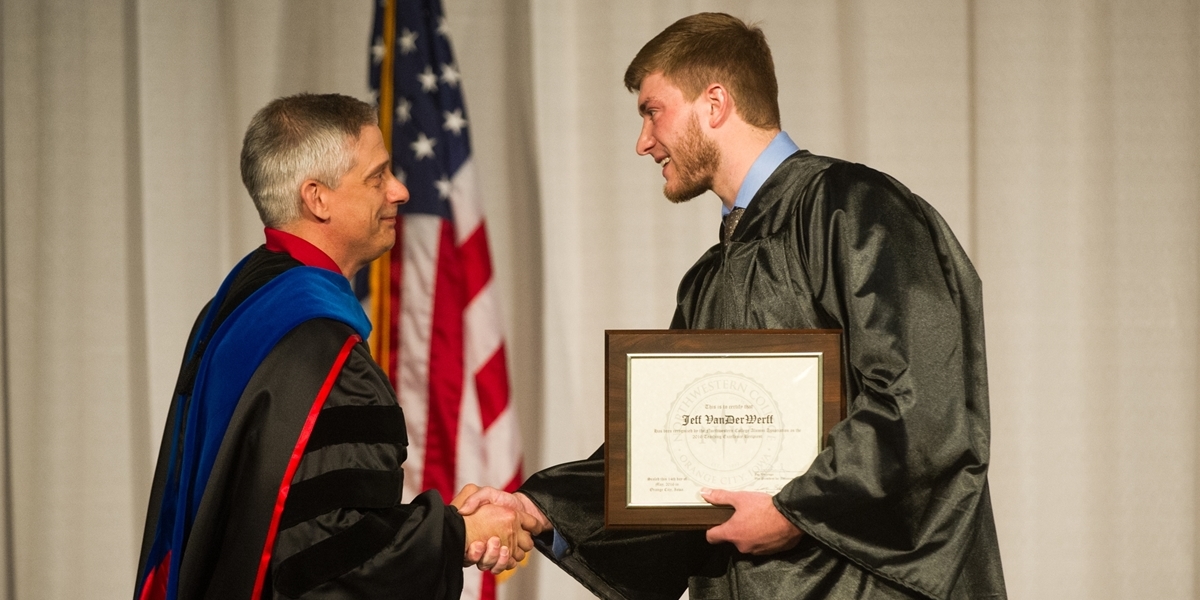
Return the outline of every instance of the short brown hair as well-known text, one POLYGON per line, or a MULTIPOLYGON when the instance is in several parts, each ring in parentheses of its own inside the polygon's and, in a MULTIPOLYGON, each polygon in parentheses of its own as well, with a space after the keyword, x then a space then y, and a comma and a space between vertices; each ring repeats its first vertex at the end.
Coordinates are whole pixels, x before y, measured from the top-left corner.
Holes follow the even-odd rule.
POLYGON ((275 228, 300 218, 300 184, 307 179, 315 179, 332 188, 336 188, 340 180, 354 165, 354 148, 363 127, 377 124, 376 112, 370 105, 354 98, 338 94, 301 94, 273 100, 254 116, 245 134, 241 155, 241 173, 243 181, 265 226, 275 228))
POLYGON ((664 77, 679 88, 688 100, 694 100, 710 83, 720 83, 728 89, 738 113, 747 123, 763 129, 779 128, 778 86, 770 50, 761 28, 724 13, 699 13, 676 21, 647 43, 640 51, 626 70, 624 84, 631 91, 639 90, 644 78, 655 72, 662 72, 664 77))

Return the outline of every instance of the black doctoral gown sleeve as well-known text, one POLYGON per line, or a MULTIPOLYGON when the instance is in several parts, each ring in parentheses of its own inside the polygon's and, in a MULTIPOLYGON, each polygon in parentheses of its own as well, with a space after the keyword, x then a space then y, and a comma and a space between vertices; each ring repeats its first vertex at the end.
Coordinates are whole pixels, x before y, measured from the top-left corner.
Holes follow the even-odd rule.
POLYGON ((462 563, 465 533, 463 518, 434 491, 425 492, 409 503, 402 503, 403 477, 402 464, 408 454, 404 416, 382 371, 371 358, 365 345, 360 343, 353 349, 320 412, 288 494, 272 559, 273 597, 331 600, 357 598, 441 599, 458 598, 463 584, 462 563))
POLYGON ((824 172, 806 194, 795 221, 801 254, 819 310, 844 330, 848 417, 829 434, 828 445, 805 474, 795 479, 775 497, 775 505, 804 532, 869 571, 936 600, 960 596, 955 589, 1003 590, 995 545, 986 478, 989 456, 989 427, 980 282, 944 221, 927 204, 891 178, 860 165, 837 163, 824 172), (971 565, 967 577, 992 577, 998 580, 957 586, 966 562, 995 559, 994 570, 971 565))

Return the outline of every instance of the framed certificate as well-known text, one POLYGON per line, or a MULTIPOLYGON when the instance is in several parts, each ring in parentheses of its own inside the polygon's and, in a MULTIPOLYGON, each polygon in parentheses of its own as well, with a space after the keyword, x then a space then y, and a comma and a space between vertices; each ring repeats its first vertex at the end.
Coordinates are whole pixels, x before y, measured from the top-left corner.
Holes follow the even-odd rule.
POLYGON ((709 505, 699 495, 701 488, 775 492, 806 471, 822 448, 829 430, 845 416, 840 353, 840 330, 611 330, 606 332, 606 371, 605 520, 607 529, 686 529, 711 527, 728 519, 733 509, 709 505))

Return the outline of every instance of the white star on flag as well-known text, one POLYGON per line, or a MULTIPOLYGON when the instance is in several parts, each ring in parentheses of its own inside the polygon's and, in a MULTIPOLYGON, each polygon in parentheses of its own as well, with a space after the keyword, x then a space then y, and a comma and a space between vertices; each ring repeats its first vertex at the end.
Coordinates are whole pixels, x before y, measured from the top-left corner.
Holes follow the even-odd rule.
POLYGON ((424 132, 420 132, 416 141, 409 145, 414 152, 416 160, 424 158, 434 158, 434 153, 433 147, 437 144, 437 140, 427 137, 424 132))
POLYGON ((411 118, 412 103, 407 98, 401 97, 397 104, 396 111, 396 118, 398 123, 403 124, 408 122, 411 118))
POLYGON ((457 109, 452 112, 443 112, 445 120, 443 127, 446 131, 450 131, 456 135, 460 135, 463 128, 467 127, 467 121, 462 115, 462 109, 457 109))
POLYGON ((438 191, 439 196, 443 199, 448 199, 452 190, 452 184, 449 178, 444 176, 435 182, 435 185, 438 191))
POLYGON ((436 32, 444 37, 448 36, 448 24, 447 20, 444 16, 439 18, 437 27, 436 32))
POLYGON ((441 80, 452 87, 456 87, 461 80, 461 76, 454 67, 453 65, 443 64, 442 67, 442 71, 441 80))
POLYGON ((437 77, 432 70, 432 66, 427 65, 424 71, 416 76, 421 83, 422 91, 429 92, 433 92, 437 90, 437 77))
POLYGON ((386 53, 386 48, 381 37, 377 37, 371 48, 373 62, 377 64, 381 63, 386 53))
POLYGON ((401 54, 405 55, 416 51, 416 41, 418 34, 406 28, 405 28, 398 38, 401 54))

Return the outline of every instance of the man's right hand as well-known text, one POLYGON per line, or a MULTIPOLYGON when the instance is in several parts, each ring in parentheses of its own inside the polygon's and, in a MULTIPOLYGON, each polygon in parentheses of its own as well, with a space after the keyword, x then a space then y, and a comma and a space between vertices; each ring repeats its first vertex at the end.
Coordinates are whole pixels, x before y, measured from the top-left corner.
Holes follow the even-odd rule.
POLYGON ((515 567, 534 546, 529 530, 537 528, 537 522, 532 516, 498 505, 490 504, 478 508, 470 514, 463 515, 466 528, 466 542, 464 550, 464 564, 477 564, 481 570, 490 570, 495 573, 515 567), (475 558, 479 553, 480 543, 485 549, 480 558, 475 558))

